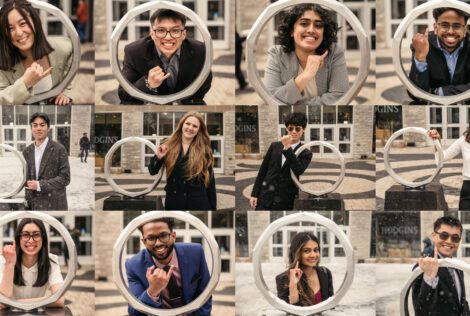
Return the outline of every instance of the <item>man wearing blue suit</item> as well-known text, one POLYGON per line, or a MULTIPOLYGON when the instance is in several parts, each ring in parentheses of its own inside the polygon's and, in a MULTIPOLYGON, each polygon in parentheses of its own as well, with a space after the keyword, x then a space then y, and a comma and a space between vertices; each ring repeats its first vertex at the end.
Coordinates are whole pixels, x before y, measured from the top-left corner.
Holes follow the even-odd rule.
MULTIPOLYGON (((173 230, 173 220, 169 218, 161 218, 138 227, 143 236, 142 241, 146 248, 125 263, 130 292, 143 303, 155 308, 168 309, 180 307, 189 303, 198 297, 208 284, 210 277, 202 246, 198 244, 188 243, 175 243, 176 234, 173 230)), ((189 315, 210 315, 212 307, 212 297, 199 309, 189 315)), ((128 311, 130 315, 145 315, 129 305, 128 311)))

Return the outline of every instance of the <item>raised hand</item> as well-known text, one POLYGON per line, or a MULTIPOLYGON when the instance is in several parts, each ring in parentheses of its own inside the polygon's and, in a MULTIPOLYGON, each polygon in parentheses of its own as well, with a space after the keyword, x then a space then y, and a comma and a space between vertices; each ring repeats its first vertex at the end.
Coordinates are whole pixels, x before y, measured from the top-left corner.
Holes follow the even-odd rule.
POLYGON ((426 62, 426 58, 429 51, 429 46, 428 35, 429 31, 427 27, 426 30, 424 34, 418 33, 412 38, 412 42, 415 49, 415 57, 418 61, 422 62, 426 62))
POLYGON ((284 149, 288 149, 290 146, 292 142, 292 136, 290 135, 286 135, 281 137, 281 141, 284 147, 284 149))
POLYGON ((253 209, 255 209, 257 206, 258 198, 256 197, 250 197, 250 204, 253 209))
POLYGON ((51 67, 44 71, 42 66, 35 62, 33 62, 30 67, 27 68, 23 76, 23 80, 25 84, 25 85, 28 89, 35 85, 36 84, 43 78, 50 74, 53 69, 53 67, 51 67))
POLYGON ((149 284, 148 294, 152 296, 158 296, 162 290, 166 288, 168 284, 172 274, 174 267, 172 264, 167 274, 165 270, 157 268, 154 266, 149 267, 147 270, 146 277, 149 284))
POLYGON ((159 159, 160 159, 164 158, 168 151, 168 147, 165 145, 160 145, 157 149, 156 154, 158 158, 159 159))
POLYGON ((149 70, 148 75, 148 83, 150 87, 154 89, 159 87, 163 82, 166 79, 170 76, 170 73, 165 74, 160 66, 157 66, 149 70))
POLYGON ((295 268, 289 270, 290 274, 290 283, 293 285, 297 285, 300 280, 303 273, 303 272, 299 267, 299 262, 297 261, 295 268))
POLYGON ((304 73, 311 79, 313 79, 318 71, 323 65, 325 59, 328 54, 328 50, 322 55, 309 55, 307 61, 306 66, 303 72, 304 73))
POLYGON ((434 140, 436 139, 440 140, 441 138, 441 137, 437 130, 428 130, 427 132, 430 137, 434 140))
POLYGON ((438 268, 438 259, 437 252, 435 249, 434 253, 434 257, 430 257, 420 258, 419 261, 419 266, 423 271, 424 274, 430 277, 434 278, 437 276, 438 268))
POLYGON ((13 241, 13 245, 5 245, 2 249, 2 255, 5 259, 6 260, 6 264, 9 265, 14 266, 16 263, 16 252, 15 241, 13 241))

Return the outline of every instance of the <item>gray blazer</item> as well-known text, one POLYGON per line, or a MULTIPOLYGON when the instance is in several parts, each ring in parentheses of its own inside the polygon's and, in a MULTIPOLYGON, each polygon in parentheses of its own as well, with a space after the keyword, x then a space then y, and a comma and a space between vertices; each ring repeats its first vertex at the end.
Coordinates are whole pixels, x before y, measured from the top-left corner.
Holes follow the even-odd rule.
POLYGON ((30 145, 22 152, 27 164, 27 180, 38 180, 39 182, 41 191, 30 190, 26 190, 26 199, 28 203, 28 208, 32 210, 68 210, 66 195, 66 187, 70 182, 70 169, 67 152, 63 145, 49 139, 43 154, 40 165, 40 169, 38 175, 38 179, 36 179, 35 164, 35 152, 34 143, 30 145))
MULTIPOLYGON (((21 62, 14 65, 13 69, 8 71, 0 70, 0 105, 19 105, 24 104, 27 100, 33 96, 33 88, 26 89, 23 79, 24 72, 25 70, 21 62)), ((52 83, 53 87, 54 87, 61 83, 68 73, 73 59, 73 51, 71 39, 64 37, 55 37, 53 38, 48 38, 48 42, 54 50, 48 56, 50 64, 53 69, 51 73, 52 83)), ((72 84, 70 83, 62 93, 66 96, 72 99, 72 84)))
POLYGON ((279 44, 270 48, 269 55, 265 71, 265 84, 267 89, 276 98, 286 104, 330 105, 343 96, 345 92, 349 89, 348 74, 344 54, 344 49, 336 44, 332 44, 325 59, 323 66, 318 71, 315 77, 317 87, 318 95, 314 98, 302 100, 304 97, 302 92, 300 92, 294 81, 298 74, 299 66, 297 57, 294 51, 289 53, 285 53, 279 44))

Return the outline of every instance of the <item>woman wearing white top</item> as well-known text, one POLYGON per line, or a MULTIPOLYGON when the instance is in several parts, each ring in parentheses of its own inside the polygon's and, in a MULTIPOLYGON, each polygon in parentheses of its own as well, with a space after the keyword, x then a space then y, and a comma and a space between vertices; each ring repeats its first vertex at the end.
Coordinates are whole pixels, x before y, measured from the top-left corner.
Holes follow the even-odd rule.
MULTIPOLYGON (((448 148, 444 152, 444 162, 452 159, 461 153, 463 158, 463 167, 462 171, 463 179, 463 184, 460 193, 459 210, 470 210, 470 128, 463 135, 448 148)), ((428 135, 433 139, 438 139, 441 143, 441 138, 437 130, 429 130, 428 135)))
MULTIPOLYGON (((7 245, 3 247, 0 263, 0 294, 20 302, 30 302, 42 300, 47 297, 46 293, 49 288, 52 294, 59 290, 62 285, 63 281, 57 256, 49 254, 46 230, 41 220, 27 218, 22 220, 16 230, 13 245, 7 245)), ((64 307, 64 299, 63 297, 49 306, 64 307)))

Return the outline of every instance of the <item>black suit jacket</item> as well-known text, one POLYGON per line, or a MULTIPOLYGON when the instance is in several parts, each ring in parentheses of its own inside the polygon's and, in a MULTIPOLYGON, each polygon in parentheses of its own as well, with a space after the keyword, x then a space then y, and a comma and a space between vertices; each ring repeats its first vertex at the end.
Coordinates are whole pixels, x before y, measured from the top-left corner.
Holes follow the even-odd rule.
MULTIPOLYGON (((439 277, 438 286, 433 290, 424 280, 423 274, 416 278, 412 286, 412 295, 414 311, 416 316, 468 316, 470 313, 466 296, 463 271, 456 269, 462 289, 461 294, 461 302, 458 301, 458 294, 452 277, 447 267, 439 267, 437 276, 439 277)), ((412 270, 414 270, 418 265, 417 263, 412 270)))
MULTIPOLYGON (((158 93, 148 89, 145 83, 145 78, 148 74, 149 70, 157 66, 164 67, 158 55, 155 44, 150 36, 144 38, 131 43, 126 46, 122 72, 123 76, 138 89, 147 94, 158 95, 168 95, 169 93, 166 80, 158 87, 158 93)), ((188 38, 183 41, 180 54, 178 75, 175 89, 175 93, 181 91, 195 81, 203 67, 205 56, 205 47, 204 43, 188 38)), ((208 77, 196 93, 188 98, 178 102, 182 104, 205 104, 203 100, 204 96, 211 87, 212 73, 210 73, 208 77)), ((119 98, 123 101, 138 103, 142 103, 142 101, 134 99, 119 85, 118 92, 119 98)))
MULTIPOLYGON (((317 272, 320 284, 320 288, 322 300, 323 301, 334 295, 332 276, 331 271, 325 267, 317 267, 317 272)), ((286 271, 276 276, 276 283, 277 293, 278 297, 285 301, 289 304, 289 279, 286 271)), ((304 273, 300 280, 301 286, 308 287, 307 279, 304 273)), ((301 305, 300 299, 299 301, 296 305, 301 305)))
MULTIPOLYGON (((412 67, 409 76, 410 80, 423 90, 427 92, 433 93, 435 89, 442 87, 443 93, 446 96, 460 94, 470 89, 470 33, 467 32, 463 41, 463 46, 459 54, 452 83, 444 54, 437 45, 438 37, 432 30, 428 35, 429 47, 429 52, 426 58, 428 65, 427 71, 419 72, 416 67, 415 58, 415 49, 411 44, 412 56, 412 67)), ((410 96, 415 100, 414 104, 426 104, 426 101, 418 99, 409 93, 410 96)), ((467 100, 465 104, 470 104, 467 100)))
POLYGON ((298 178, 307 169, 312 157, 312 153, 306 149, 297 158, 295 153, 302 144, 301 143, 293 150, 290 148, 285 151, 281 142, 273 142, 270 146, 263 160, 250 196, 258 198, 257 210, 291 210, 293 207, 294 200, 298 192, 298 188, 292 180, 290 173, 291 168, 298 178), (282 154, 287 158, 281 168, 282 159, 282 154))
POLYGON ((64 146, 50 139, 49 139, 43 154, 40 165, 40 169, 38 173, 38 179, 36 179, 35 166, 35 150, 34 143, 30 145, 22 152, 27 164, 27 180, 35 180, 39 181, 41 191, 30 190, 26 190, 26 199, 28 203, 28 208, 32 210, 68 210, 66 194, 66 187, 70 182, 70 168, 68 158, 68 154, 64 146))

